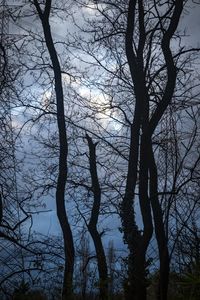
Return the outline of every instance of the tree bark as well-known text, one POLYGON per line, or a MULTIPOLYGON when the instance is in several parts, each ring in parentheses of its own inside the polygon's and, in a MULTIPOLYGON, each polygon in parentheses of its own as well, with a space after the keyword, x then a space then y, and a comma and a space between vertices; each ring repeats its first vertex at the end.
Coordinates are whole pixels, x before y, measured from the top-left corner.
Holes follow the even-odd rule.
MULTIPOLYGON (((158 181, 157 168, 153 151, 152 142, 149 149, 150 156, 149 163, 150 185, 150 193, 151 205, 153 213, 154 222, 156 238, 158 246, 159 251, 160 269, 160 273, 158 286, 157 299, 160 300, 167 300, 169 278, 170 264, 170 260, 168 250, 168 243, 166 233, 164 227, 164 223, 163 218, 162 209, 159 202, 158 195, 158 181)), ((161 43, 162 50, 166 64, 167 72, 167 80, 166 85, 162 99, 158 105, 150 120, 148 129, 147 130, 150 137, 151 137, 168 106, 171 102, 174 92, 176 84, 177 71, 175 66, 173 56, 170 47, 170 42, 177 28, 183 8, 183 1, 176 0, 174 3, 174 10, 167 30, 163 31, 163 37, 161 43)))
POLYGON ((89 155, 90 171, 92 183, 92 189, 94 197, 93 205, 90 220, 88 225, 88 229, 90 233, 93 240, 97 257, 97 261, 99 277, 99 281, 100 299, 103 300, 108 300, 108 273, 107 266, 106 257, 101 237, 101 235, 98 231, 97 227, 100 210, 101 200, 101 190, 99 182, 97 170, 96 155, 96 144, 94 144, 91 137, 86 134, 86 138, 88 143, 89 149, 89 155))
POLYGON ((152 209, 153 213, 155 228, 156 239, 158 244, 159 253, 160 269, 159 273, 160 273, 158 286, 157 299, 160 300, 167 300, 168 289, 169 277, 169 264, 170 262, 168 250, 168 243, 164 227, 162 210, 159 202, 158 195, 158 186, 157 171, 157 167, 155 161, 153 150, 151 145, 150 154, 149 166, 150 180, 150 196, 152 209))
POLYGON ((64 253, 65 257, 64 274, 63 284, 62 299, 67 300, 73 299, 73 286, 74 256, 74 246, 72 234, 66 211, 65 204, 65 189, 67 177, 67 166, 68 144, 66 130, 64 107, 63 88, 62 83, 61 70, 60 65, 55 47, 53 41, 49 22, 49 18, 51 7, 51 0, 47 0, 46 2, 44 11, 42 11, 39 4, 37 0, 33 1, 39 16, 42 23, 45 40, 50 57, 52 62, 54 74, 55 82, 55 87, 57 110, 57 121, 59 136, 59 167, 57 183, 56 192, 56 205, 57 215, 61 228, 63 236, 64 242, 64 253))
POLYGON ((128 169, 125 196, 122 202, 121 211, 121 216, 125 242, 127 243, 130 251, 129 262, 129 269, 130 287, 132 295, 132 299, 146 299, 146 293, 138 290, 146 290, 145 281, 145 255, 152 235, 153 229, 151 211, 152 207, 156 236, 159 251, 160 265, 160 279, 159 284, 158 299, 166 300, 167 292, 169 272, 169 259, 166 235, 164 228, 163 216, 158 197, 157 176, 157 168, 154 160, 154 156, 152 146, 152 136, 161 118, 172 99, 176 82, 176 69, 170 47, 170 42, 177 27, 183 7, 183 1, 175 1, 172 8, 174 9, 167 30, 162 29, 162 18, 160 24, 163 37, 161 41, 161 45, 166 65, 167 73, 167 80, 162 99, 158 104, 156 109, 149 120, 149 106, 150 100, 146 85, 143 56, 146 37, 144 15, 143 1, 129 0, 126 35, 126 54, 131 75, 134 86, 135 100, 135 108, 134 119, 131 131, 131 138, 128 169), (143 235, 139 232, 135 222, 133 205, 135 188, 137 179, 137 165, 139 165, 139 200, 143 223, 143 235), (135 15, 137 11, 138 15, 138 47, 133 40, 135 29, 136 19, 135 15))
POLYGON ((136 5, 137 1, 129 0, 128 13, 126 36, 126 54, 133 83, 134 83, 135 105, 135 109, 133 123, 131 127, 131 137, 126 187, 124 196, 121 207, 121 217, 125 243, 127 243, 129 250, 129 264, 128 268, 129 278, 129 290, 127 299, 146 300, 146 253, 153 231, 150 205, 150 201, 148 195, 148 167, 147 160, 148 154, 147 152, 148 140, 144 134, 141 138, 141 129, 147 126, 149 110, 148 105, 148 96, 145 84, 143 65, 143 52, 146 36, 144 26, 144 18, 143 1, 139 1, 139 19, 140 33, 137 53, 136 54, 133 48, 133 38, 135 22, 136 5), (139 200, 144 227, 142 233, 138 228, 135 221, 134 208, 133 206, 137 179, 139 179, 139 200), (138 177, 138 166, 140 163, 139 178, 138 177))

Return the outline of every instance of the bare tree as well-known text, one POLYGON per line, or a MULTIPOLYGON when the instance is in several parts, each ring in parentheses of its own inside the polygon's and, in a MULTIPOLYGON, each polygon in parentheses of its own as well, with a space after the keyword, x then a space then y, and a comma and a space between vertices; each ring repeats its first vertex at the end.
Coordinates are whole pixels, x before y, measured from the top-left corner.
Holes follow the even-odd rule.
MULTIPOLYGON (((23 70, 29 74, 33 71, 35 76, 29 77, 30 83, 28 90, 33 97, 31 102, 27 91, 19 95, 18 102, 29 114, 29 121, 35 124, 36 135, 30 147, 41 145, 36 155, 42 165, 40 170, 34 167, 32 177, 25 178, 30 180, 26 199, 32 204, 34 200, 44 196, 49 197, 52 190, 56 188, 56 209, 64 241, 64 266, 63 299, 73 299, 74 246, 70 224, 80 222, 80 216, 66 213, 65 199, 74 200, 82 215, 93 240, 97 257, 100 293, 101 299, 109 299, 109 276, 113 259, 111 248, 108 269, 100 226, 104 229, 104 223, 99 224, 100 216, 105 215, 111 219, 111 215, 120 216, 122 225, 121 231, 128 248, 128 260, 127 299, 147 299, 148 249, 153 236, 157 241, 156 255, 160 264, 157 299, 167 300, 170 263, 186 228, 190 228, 190 216, 198 204, 193 194, 198 184, 199 174, 197 170, 199 162, 198 147, 198 135, 196 99, 200 94, 196 92, 198 85, 192 74, 191 67, 196 58, 192 53, 198 49, 182 48, 181 37, 177 29, 186 1, 106 1, 87 1, 86 8, 96 12, 90 18, 90 28, 81 32, 82 36, 72 44, 77 34, 70 36, 70 48, 67 40, 57 43, 52 39, 51 25, 54 9, 58 17, 58 10, 50 1, 30 1, 37 13, 36 17, 40 19, 44 36, 30 30, 26 42, 24 56, 32 54, 29 61, 22 62, 23 70), (63 70, 68 62, 66 56, 58 54, 63 50, 70 54, 79 65, 74 68, 82 70, 72 76, 63 70), (183 138, 183 133, 180 128, 185 123, 194 125, 189 137, 183 138), (169 114, 175 114, 179 120, 164 131, 163 122, 175 122, 169 118, 169 114), (86 131, 89 154, 82 142, 86 131), (64 86, 68 87, 66 103, 64 105, 64 86), (50 96, 46 96, 46 91, 50 91, 50 96), (35 49, 29 49, 34 43, 35 49), (79 56, 79 51, 85 55, 79 56), (166 132, 173 132, 172 136, 166 132)), ((21 220, 8 226, 4 206, 6 181, 5 179, 0 203, 0 225, 10 233, 0 230, 0 236, 21 247, 11 230, 21 224, 21 220)), ((1 78, 5 81, 6 60, 4 50, 1 46, 1 60, 3 64, 3 74, 1 78)), ((20 204, 24 221, 30 218, 23 206, 26 197, 22 196, 20 204)), ((86 297, 87 273, 84 273, 82 296, 86 297)), ((1 112, 1 124, 5 123, 1 112)), ((0 150, 8 158, 6 151, 0 150)), ((61 272, 63 266, 57 266, 61 272)), ((41 252, 45 254, 45 246, 41 252)), ((62 8, 62 14, 67 13, 62 8)), ((77 23, 80 16, 78 11, 77 23)), ((23 85, 23 79, 19 84, 23 85)))
POLYGON ((58 57, 53 41, 50 26, 49 19, 51 11, 51 0, 47 0, 45 4, 44 10, 42 10, 41 6, 37 0, 34 0, 34 4, 42 24, 46 45, 48 49, 51 61, 53 66, 55 85, 55 89, 57 105, 57 120, 59 136, 59 167, 57 183, 56 192, 56 204, 57 214, 62 231, 64 242, 65 263, 63 285, 63 292, 62 290, 63 299, 71 299, 73 291, 72 290, 72 285, 74 265, 74 247, 72 234, 66 211, 65 204, 65 188, 67 177, 67 166, 68 144, 66 130, 64 107, 63 90, 60 65, 58 57))
MULTIPOLYGON (((158 247, 160 266, 160 272, 157 296, 158 299, 167 299, 170 259, 168 249, 168 238, 163 211, 161 194, 167 192, 167 186, 162 192, 159 184, 158 155, 156 137, 162 133, 161 123, 169 106, 171 106, 174 99, 182 99, 180 106, 188 99, 187 89, 183 90, 183 82, 188 83, 188 89, 194 89, 195 84, 191 87, 187 76, 182 75, 183 69, 187 67, 188 59, 185 55, 199 50, 197 49, 183 49, 177 45, 176 40, 179 36, 178 27, 185 3, 184 1, 176 1, 168 3, 157 1, 148 2, 130 0, 132 1, 107 1, 95 2, 93 6, 85 4, 88 9, 96 10, 96 18, 89 18, 89 26, 83 32, 93 33, 94 48, 91 44, 87 47, 87 38, 83 47, 78 42, 78 48, 91 57, 92 62, 87 62, 96 72, 92 77, 91 84, 105 95, 107 101, 100 111, 111 115, 108 110, 113 112, 118 111, 117 118, 123 129, 128 128, 126 133, 129 138, 129 147, 126 147, 125 157, 120 149, 119 139, 123 134, 119 137, 110 131, 110 136, 106 127, 101 130, 110 138, 111 144, 119 146, 112 149, 128 162, 127 172, 123 173, 126 182, 124 187, 122 182, 120 212, 125 241, 129 249, 129 275, 130 299, 146 299, 146 269, 147 265, 146 256, 154 229, 158 247), (142 220, 142 226, 137 227, 135 204, 138 199, 142 220), (110 78, 106 82, 102 81, 99 69, 110 78), (181 82, 182 92, 177 91, 181 82)), ((169 184, 171 178, 165 178, 169 184)), ((105 144, 108 141, 104 137, 105 144)))

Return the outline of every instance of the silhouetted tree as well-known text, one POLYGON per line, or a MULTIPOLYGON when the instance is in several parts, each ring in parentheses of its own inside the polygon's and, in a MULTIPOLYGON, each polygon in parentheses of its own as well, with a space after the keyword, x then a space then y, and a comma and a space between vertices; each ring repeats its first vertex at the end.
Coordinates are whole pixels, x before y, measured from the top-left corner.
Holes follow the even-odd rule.
MULTIPOLYGON (((168 238, 160 193, 167 193, 167 187, 162 191, 159 183, 158 156, 156 136, 161 137, 162 130, 161 123, 168 109, 176 98, 181 97, 182 102, 176 105, 180 107, 185 102, 187 89, 181 95, 176 88, 180 82, 188 82, 188 89, 191 87, 187 77, 182 76, 183 66, 187 67, 187 54, 198 49, 183 49, 177 45, 176 40, 179 35, 177 30, 184 6, 184 1, 175 1, 167 3, 153 1, 149 2, 130 0, 132 1, 106 1, 94 2, 92 6, 85 4, 87 8, 96 11, 95 17, 88 18, 89 27, 84 29, 84 33, 93 33, 93 48, 85 38, 85 44, 77 43, 79 49, 91 58, 91 63, 87 61, 90 66, 97 72, 92 75, 91 84, 105 96, 105 104, 99 105, 100 109, 97 113, 115 115, 118 122, 122 127, 120 132, 122 137, 123 128, 128 128, 126 134, 129 138, 129 147, 126 147, 125 158, 128 162, 127 172, 122 172, 125 179, 125 188, 120 191, 122 199, 120 206, 120 213, 125 242, 129 249, 129 279, 130 299, 146 299, 146 292, 147 284, 146 278, 147 264, 146 255, 154 229, 157 242, 160 265, 160 270, 157 299, 167 299, 167 295, 170 261, 168 247, 168 238), (138 199, 142 220, 142 228, 137 227, 135 204, 138 199), (106 83, 103 79, 102 73, 107 76, 106 83)), ((119 150, 119 136, 107 129, 101 131, 109 136, 114 152, 118 152, 122 159, 125 154, 119 150)), ((104 138, 105 143, 109 140, 104 138)), ((166 179, 169 183, 171 178, 166 179)))
POLYGON ((51 11, 51 0, 47 0, 45 4, 44 10, 42 10, 40 3, 36 0, 34 0, 34 4, 42 24, 46 44, 50 57, 53 68, 55 84, 56 103, 57 111, 57 121, 59 137, 59 164, 57 184, 56 191, 56 204, 57 214, 62 231, 64 242, 65 263, 63 285, 63 292, 62 290, 63 299, 72 299, 73 287, 72 282, 73 278, 74 262, 74 247, 72 234, 66 211, 65 204, 65 189, 67 177, 67 167, 68 144, 66 130, 64 107, 63 89, 60 64, 56 50, 53 41, 50 26, 49 19, 51 11))

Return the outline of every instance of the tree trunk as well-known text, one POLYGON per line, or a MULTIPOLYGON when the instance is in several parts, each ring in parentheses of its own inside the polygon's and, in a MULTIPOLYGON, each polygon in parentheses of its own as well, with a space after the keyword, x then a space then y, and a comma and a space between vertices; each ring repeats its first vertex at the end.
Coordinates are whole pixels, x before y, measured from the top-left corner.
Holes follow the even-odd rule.
POLYGON ((45 8, 43 12, 37 0, 34 0, 34 4, 36 8, 42 23, 45 40, 49 53, 52 62, 54 74, 55 82, 55 87, 57 110, 57 121, 59 136, 59 166, 57 183, 56 192, 56 203, 57 215, 61 228, 63 236, 64 242, 64 253, 65 257, 64 274, 62 297, 63 300, 69 300, 73 299, 73 285, 74 255, 74 247, 72 234, 70 226, 68 220, 65 205, 65 189, 67 177, 67 166, 68 144, 66 130, 65 118, 64 109, 64 102, 62 81, 60 64, 58 58, 57 53, 53 41, 49 22, 49 18, 51 7, 51 0, 46 1, 45 8))
POLYGON ((108 273, 107 266, 106 257, 102 242, 101 235, 98 231, 97 228, 98 219, 100 211, 101 199, 101 190, 98 178, 97 170, 96 157, 96 144, 93 143, 92 138, 87 135, 86 134, 86 138, 88 142, 89 150, 89 155, 90 171, 92 183, 92 189, 94 197, 93 205, 90 220, 88 225, 88 229, 90 233, 93 240, 97 257, 97 261, 99 277, 99 281, 100 299, 103 300, 108 300, 108 273))
POLYGON ((88 228, 89 231, 93 240, 97 257, 97 261, 99 277, 99 283, 100 299, 103 300, 108 300, 108 275, 106 259, 105 253, 102 242, 101 237, 96 228, 91 225, 89 225, 88 228))
POLYGON ((129 259, 129 268, 130 288, 130 296, 128 299, 142 300, 146 299, 147 295, 146 268, 146 252, 153 233, 152 217, 151 215, 150 200, 148 196, 148 149, 149 141, 148 137, 142 135, 141 140, 140 153, 139 162, 140 160, 139 183, 139 200, 143 223, 143 233, 139 233, 139 231, 135 231, 134 236, 132 242, 132 248, 130 252, 129 259))
POLYGON ((155 227, 156 238, 158 245, 159 253, 160 267, 160 271, 158 287, 157 299, 160 300, 167 300, 168 289, 169 277, 169 264, 170 262, 168 250, 167 239, 164 227, 162 211, 159 201, 158 196, 158 186, 157 171, 157 167, 155 161, 153 150, 151 144, 150 155, 149 165, 150 177, 150 195, 154 221, 155 227))

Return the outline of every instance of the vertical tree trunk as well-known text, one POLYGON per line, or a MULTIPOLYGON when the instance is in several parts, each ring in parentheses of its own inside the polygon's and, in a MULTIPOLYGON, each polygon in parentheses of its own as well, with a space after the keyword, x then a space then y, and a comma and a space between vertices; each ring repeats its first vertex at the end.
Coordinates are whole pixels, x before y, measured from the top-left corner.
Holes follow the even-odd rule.
POLYGON ((49 17, 51 9, 51 0, 47 0, 46 2, 44 11, 42 11, 39 4, 37 0, 33 1, 39 16, 42 23, 45 40, 49 53, 52 62, 54 74, 55 82, 55 88, 57 108, 57 121, 59 136, 59 167, 57 183, 56 192, 56 203, 57 215, 62 231, 64 242, 64 252, 65 258, 64 275, 62 297, 63 300, 71 300, 73 297, 73 285, 74 255, 74 247, 72 234, 70 226, 68 220, 65 205, 65 189, 67 177, 67 165, 68 145, 65 120, 63 90, 61 72, 60 64, 58 58, 56 50, 53 43, 49 21, 49 17))
POLYGON ((157 299, 160 300, 167 300, 168 289, 169 277, 169 264, 170 262, 168 250, 168 244, 166 235, 164 227, 162 210, 159 202, 158 195, 158 186, 157 171, 157 167, 155 161, 153 150, 151 145, 150 154, 149 166, 150 180, 150 196, 153 213, 155 228, 155 232, 158 245, 159 253, 160 267, 160 271, 158 287, 157 299))
POLYGON ((92 189, 94 197, 93 205, 90 220, 88 225, 88 229, 90 233, 93 240, 97 257, 97 261, 99 277, 99 281, 100 299, 103 300, 108 300, 108 273, 107 266, 106 257, 100 233, 98 232, 97 227, 98 219, 100 211, 101 199, 101 190, 100 186, 97 172, 96 153, 96 144, 93 143, 92 138, 87 135, 86 136, 89 148, 89 155, 90 171, 92 183, 92 189))
POLYGON ((88 227, 88 229, 90 233, 93 240, 97 257, 97 261, 99 277, 99 285, 100 299, 103 300, 108 300, 108 275, 106 259, 105 253, 102 242, 101 237, 98 231, 93 225, 89 224, 88 227))
MULTIPOLYGON (((153 149, 151 144, 149 149, 150 155, 149 163, 150 183, 150 193, 151 203, 153 214, 156 237, 157 242, 159 251, 160 269, 159 283, 158 287, 157 300, 167 300, 169 277, 169 266, 170 262, 168 250, 168 243, 164 227, 163 215, 162 214, 162 209, 159 202, 158 195, 158 189, 157 168, 154 156, 153 149)), ((177 28, 183 8, 183 0, 179 1, 177 0, 173 2, 174 9, 167 29, 164 30, 162 26, 160 27, 163 31, 163 37, 161 43, 162 50, 164 57, 166 65, 167 73, 167 77, 166 86, 164 91, 163 96, 151 118, 148 132, 151 137, 168 106, 171 102, 176 84, 177 71, 175 66, 174 59, 170 47, 170 42, 177 28)))

